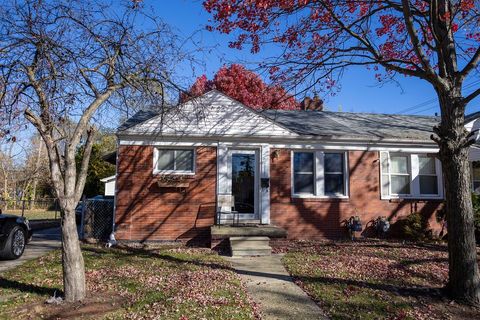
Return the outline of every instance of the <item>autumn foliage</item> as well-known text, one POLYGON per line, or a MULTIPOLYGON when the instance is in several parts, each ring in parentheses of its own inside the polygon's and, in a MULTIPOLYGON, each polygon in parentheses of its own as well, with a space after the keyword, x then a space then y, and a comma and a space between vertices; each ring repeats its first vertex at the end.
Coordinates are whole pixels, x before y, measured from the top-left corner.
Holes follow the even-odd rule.
POLYGON ((263 45, 278 44, 285 50, 274 60, 264 64, 271 72, 274 80, 295 81, 300 82, 311 76, 317 79, 324 79, 332 84, 334 74, 345 66, 356 65, 366 66, 376 70, 378 80, 398 73, 409 75, 419 75, 424 79, 437 70, 442 72, 444 62, 436 44, 440 37, 455 37, 459 64, 467 63, 478 51, 480 40, 480 11, 479 2, 474 0, 450 1, 448 11, 434 1, 415 0, 405 1, 375 1, 341 0, 318 1, 302 0, 257 0, 251 1, 233 0, 206 0, 203 7, 212 14, 213 23, 207 26, 208 30, 235 35, 235 39, 229 43, 230 47, 240 49, 248 45, 253 53, 259 52, 263 45), (412 40, 410 28, 414 29, 416 39, 412 40), (433 12, 438 12, 431 20, 428 16, 433 12), (382 66, 387 74, 381 72, 382 66))
POLYGON ((294 97, 288 94, 282 86, 269 86, 255 73, 246 69, 243 65, 236 64, 221 67, 214 76, 213 80, 208 80, 205 74, 198 77, 187 94, 183 94, 181 98, 182 102, 192 97, 197 97, 210 90, 216 89, 229 96, 254 109, 281 109, 290 110, 298 108, 298 104, 294 97))
POLYGON ((473 212, 469 186, 471 182, 468 149, 475 141, 464 125, 466 107, 480 95, 480 86, 478 81, 480 62, 480 1, 476 0, 261 0, 205 0, 203 5, 213 18, 207 29, 235 36, 229 47, 241 49, 249 45, 252 53, 259 52, 262 47, 276 45, 281 49, 278 55, 262 64, 269 71, 273 82, 292 85, 314 85, 321 81, 333 88, 346 67, 361 66, 374 70, 379 81, 392 78, 398 74, 417 78, 429 83, 437 95, 441 119, 438 125, 432 128, 431 139, 437 143, 444 176, 449 250, 449 281, 446 288, 451 297, 460 302, 480 306, 480 278, 474 232, 473 212), (470 89, 466 91, 468 79, 470 89))

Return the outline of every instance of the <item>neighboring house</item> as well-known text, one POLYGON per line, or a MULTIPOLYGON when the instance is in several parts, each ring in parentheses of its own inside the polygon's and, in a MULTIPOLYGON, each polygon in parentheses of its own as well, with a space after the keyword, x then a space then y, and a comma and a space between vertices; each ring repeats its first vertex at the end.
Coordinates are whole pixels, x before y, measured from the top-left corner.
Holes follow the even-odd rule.
POLYGON ((474 145, 471 146, 469 156, 470 161, 472 161, 472 177, 473 189, 475 192, 480 194, 480 133, 480 111, 470 115, 465 118, 466 127, 468 131, 473 132, 475 137, 477 141, 474 145))
POLYGON ((372 220, 384 215, 393 222, 413 212, 419 212, 428 220, 433 230, 438 230, 435 213, 442 208, 444 194, 441 164, 435 156, 438 151, 437 145, 430 139, 432 128, 440 120, 436 117, 314 111, 290 111, 270 110, 257 112, 213 89, 199 98, 180 105, 162 114, 141 111, 118 129, 116 199, 116 238, 127 240, 187 240, 209 236, 210 227, 215 224, 231 224, 233 219, 241 224, 275 226, 286 230, 289 238, 302 239, 328 238, 337 239, 347 236, 345 222, 352 216, 359 215, 364 226, 371 227, 372 220))
POLYGON ((100 179, 100 181, 104 183, 104 196, 110 196, 110 197, 115 195, 115 175, 100 179))

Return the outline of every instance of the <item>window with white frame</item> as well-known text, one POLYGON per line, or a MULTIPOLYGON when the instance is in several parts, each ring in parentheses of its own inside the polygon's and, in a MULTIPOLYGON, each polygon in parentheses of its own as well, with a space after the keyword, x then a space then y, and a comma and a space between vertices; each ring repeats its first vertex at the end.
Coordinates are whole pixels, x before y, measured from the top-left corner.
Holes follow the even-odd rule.
POLYGON ((294 184, 293 186, 295 194, 314 194, 315 187, 314 186, 314 167, 315 169, 314 160, 314 152, 294 152, 294 168, 293 174, 294 184))
POLYGON ((410 184, 411 178, 410 171, 411 173, 410 159, 407 155, 397 154, 390 154, 390 172, 391 194, 400 195, 405 195, 410 194, 410 184))
POLYGON ((391 153, 393 152, 380 151, 381 189, 381 195, 383 199, 408 197, 417 198, 443 198, 441 166, 439 160, 432 156, 425 154, 391 153))
POLYGON ((472 181, 473 191, 479 194, 480 194, 480 161, 476 161, 472 162, 472 171, 471 169, 472 175, 472 181))
POLYGON ((307 197, 345 197, 347 194, 347 184, 348 180, 346 166, 346 152, 305 151, 295 151, 293 154, 293 166, 292 170, 293 186, 293 195, 307 197))
POLYGON ((326 195, 345 195, 344 170, 344 153, 331 153, 329 152, 324 154, 324 190, 326 195))
POLYGON ((418 155, 419 167, 419 176, 418 174, 420 193, 422 195, 438 195, 438 179, 436 167, 436 158, 430 157, 423 155, 418 155))
POLYGON ((177 173, 190 174, 194 173, 194 149, 172 149, 156 148, 154 152, 154 173, 177 173))

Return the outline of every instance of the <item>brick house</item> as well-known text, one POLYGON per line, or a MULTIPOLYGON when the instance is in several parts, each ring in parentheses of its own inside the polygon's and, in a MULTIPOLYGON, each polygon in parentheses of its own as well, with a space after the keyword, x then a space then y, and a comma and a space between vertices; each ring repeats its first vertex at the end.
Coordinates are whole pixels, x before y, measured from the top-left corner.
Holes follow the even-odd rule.
MULTIPOLYGON (((115 220, 117 240, 210 240, 216 226, 235 225, 258 227, 273 227, 287 231, 279 234, 296 239, 335 239, 347 237, 345 222, 352 216, 360 216, 366 235, 371 229, 371 222, 379 216, 386 216, 392 223, 414 212, 421 213, 433 231, 438 233, 439 227, 435 214, 443 205, 443 184, 440 161, 434 157, 439 150, 430 137, 432 128, 439 120, 435 117, 313 111, 255 111, 213 89, 201 97, 178 106, 163 113, 139 112, 118 129, 115 220)), ((471 129, 479 114, 470 119, 471 129)))

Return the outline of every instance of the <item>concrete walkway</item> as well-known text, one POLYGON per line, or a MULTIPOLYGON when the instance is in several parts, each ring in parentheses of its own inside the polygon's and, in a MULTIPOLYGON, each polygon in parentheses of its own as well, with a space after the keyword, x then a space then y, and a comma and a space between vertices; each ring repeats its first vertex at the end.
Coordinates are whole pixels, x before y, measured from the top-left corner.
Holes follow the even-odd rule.
POLYGON ((61 247, 61 243, 60 228, 54 228, 52 229, 47 229, 35 232, 32 240, 27 246, 23 255, 19 259, 15 260, 0 260, 0 274, 5 271, 20 265, 24 263, 25 261, 39 257, 43 255, 52 250, 57 249, 61 247))
POLYGON ((294 283, 281 262, 282 255, 270 255, 272 256, 249 257, 233 257, 227 258, 244 281, 248 291, 252 297, 260 306, 263 319, 282 319, 311 320, 328 319, 317 305, 310 298, 305 292, 294 283))

